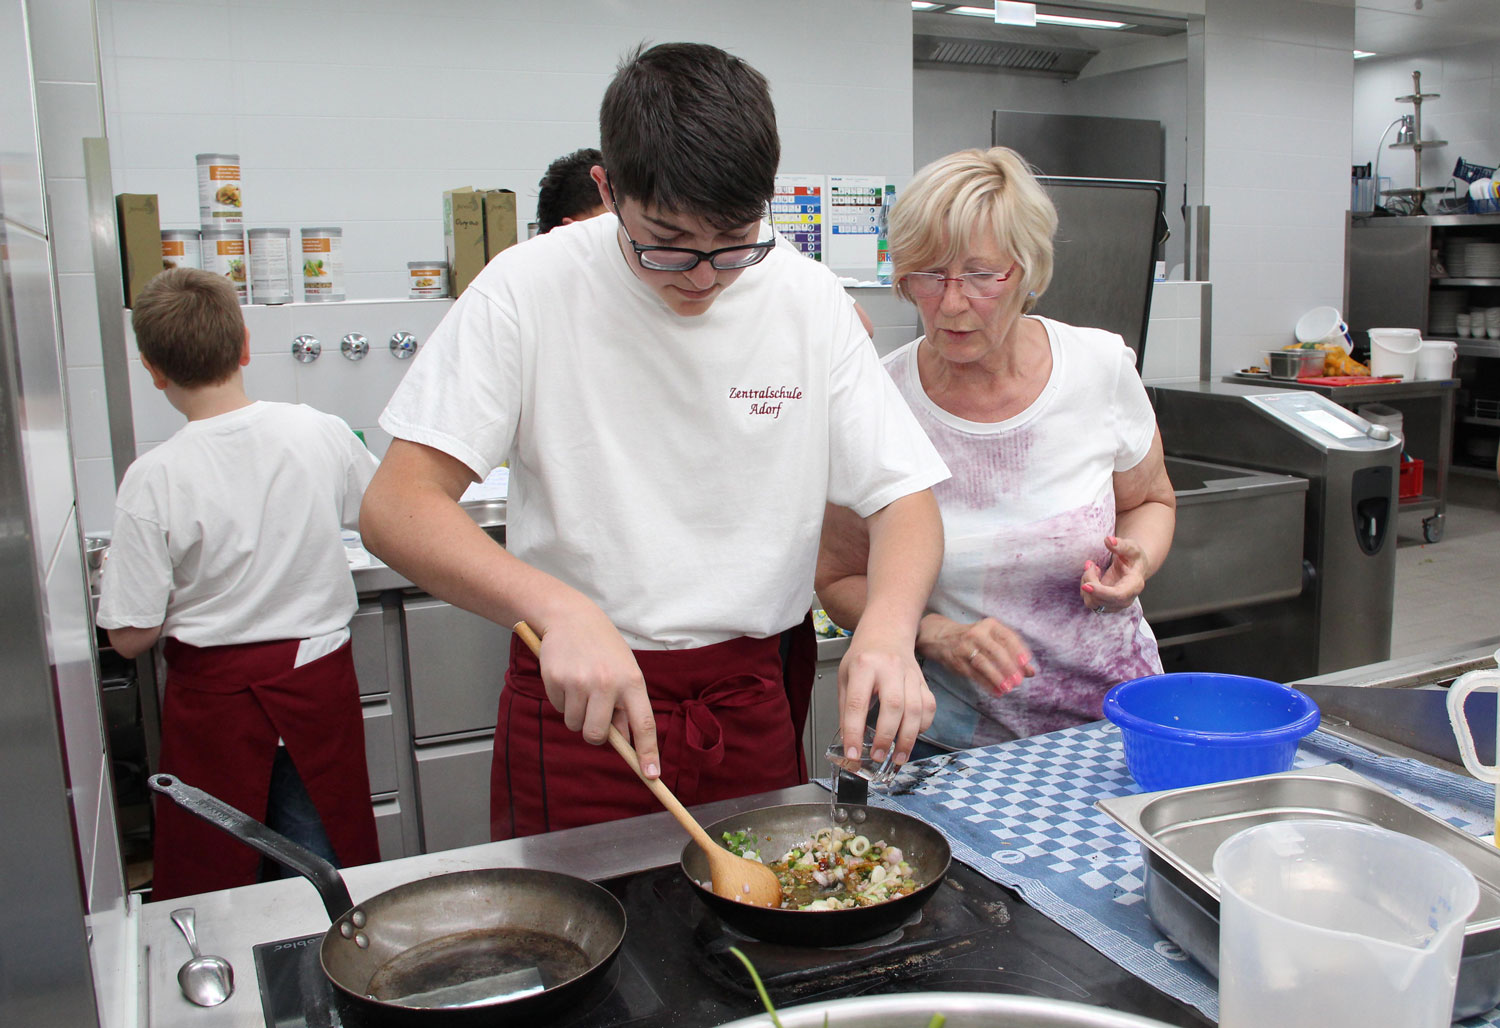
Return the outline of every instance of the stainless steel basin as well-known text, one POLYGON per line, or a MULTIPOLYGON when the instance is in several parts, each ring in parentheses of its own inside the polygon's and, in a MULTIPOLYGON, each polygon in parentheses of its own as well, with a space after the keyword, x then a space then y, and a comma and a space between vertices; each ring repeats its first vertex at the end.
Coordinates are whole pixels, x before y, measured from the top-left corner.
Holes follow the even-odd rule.
POLYGON ((460 507, 494 539, 502 545, 505 541, 507 502, 504 498, 491 499, 462 502, 460 507))
MULTIPOLYGON (((864 996, 777 1010, 779 1021, 788 1028, 925 1028, 939 1012, 945 1016, 944 1028, 1164 1028, 1163 1022, 1095 1006, 1037 997, 948 992, 864 996)), ((772 1020, 764 1014, 731 1022, 719 1028, 771 1028, 772 1020)))
POLYGON ((1161 569, 1148 583, 1140 599, 1148 618, 1156 622, 1233 609, 1298 595, 1302 589, 1303 523, 1308 480, 1298 477, 1167 456, 1165 461, 1177 501, 1177 522, 1171 551, 1161 569))

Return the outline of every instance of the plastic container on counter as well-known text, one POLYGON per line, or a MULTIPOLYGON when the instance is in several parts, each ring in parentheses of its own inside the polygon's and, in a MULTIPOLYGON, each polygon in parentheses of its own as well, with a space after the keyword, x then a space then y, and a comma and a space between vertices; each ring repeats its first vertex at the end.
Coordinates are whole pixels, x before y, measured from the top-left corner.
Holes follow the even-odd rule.
POLYGON ((275 305, 292 302, 292 293, 289 267, 290 241, 290 228, 255 228, 248 232, 251 295, 255 303, 275 305))
POLYGON ((1321 718, 1316 704, 1301 692, 1272 681, 1240 675, 1192 672, 1159 674, 1135 679, 1116 686, 1105 695, 1102 711, 1109 720, 1120 727, 1127 768, 1142 790, 1151 792, 1281 772, 1291 767, 1298 741, 1316 728, 1321 718))
POLYGON ((424 262, 407 262, 410 293, 410 298, 440 298, 449 296, 448 269, 447 261, 428 261, 424 262))
POLYGON ((342 229, 337 227, 308 227, 301 230, 301 255, 304 299, 308 302, 341 301, 345 299, 342 229))
POLYGON ((163 265, 164 271, 179 267, 202 268, 201 235, 199 229, 163 229, 161 232, 163 265))
POLYGON ((241 304, 249 304, 249 280, 244 236, 239 228, 205 229, 202 233, 203 270, 227 277, 235 286, 241 304))
POLYGON ((243 223, 243 210, 240 161, 239 154, 196 154, 198 182, 200 223, 205 230, 232 225, 237 226, 243 223))

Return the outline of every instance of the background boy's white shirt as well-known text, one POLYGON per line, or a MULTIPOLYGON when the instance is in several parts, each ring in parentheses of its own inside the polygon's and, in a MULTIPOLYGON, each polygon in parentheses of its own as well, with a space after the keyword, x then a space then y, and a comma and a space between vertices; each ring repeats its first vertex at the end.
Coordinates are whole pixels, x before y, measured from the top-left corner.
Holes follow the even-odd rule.
POLYGON ((109 560, 102 580, 98 623, 105 628, 164 626, 162 634, 198 647, 286 639, 307 640, 297 659, 300 666, 341 646, 358 601, 339 532, 357 526, 360 501, 378 463, 343 420, 307 406, 260 401, 222 415, 188 423, 164 443, 140 456, 128 469, 119 489, 109 560))

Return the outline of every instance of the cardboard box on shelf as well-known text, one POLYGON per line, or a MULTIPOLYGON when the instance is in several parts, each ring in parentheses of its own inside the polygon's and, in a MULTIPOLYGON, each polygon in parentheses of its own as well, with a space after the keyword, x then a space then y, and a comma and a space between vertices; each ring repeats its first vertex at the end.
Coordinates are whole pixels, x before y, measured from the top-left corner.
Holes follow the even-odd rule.
POLYGON ((496 189, 483 192, 483 205, 485 225, 485 250, 486 262, 501 251, 516 243, 518 238, 516 208, 516 196, 512 190, 496 189))
POLYGON ((450 276, 451 294, 457 298, 486 263, 485 226, 482 199, 483 194, 468 187, 446 190, 443 195, 444 241, 450 276))
POLYGON ((157 194, 117 194, 116 201, 125 306, 133 309, 136 297, 148 281, 164 269, 158 201, 157 194))

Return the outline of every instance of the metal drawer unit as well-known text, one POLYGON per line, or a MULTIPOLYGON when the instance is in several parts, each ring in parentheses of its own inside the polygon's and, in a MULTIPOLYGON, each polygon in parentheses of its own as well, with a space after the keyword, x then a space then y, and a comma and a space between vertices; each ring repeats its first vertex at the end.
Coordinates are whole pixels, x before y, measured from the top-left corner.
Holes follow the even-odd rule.
POLYGON ((399 592, 386 592, 363 596, 350 625, 354 662, 361 696, 365 733, 366 757, 375 814, 381 859, 392 859, 421 853, 419 825, 415 816, 415 781, 404 727, 409 721, 404 673, 399 592))
POLYGON ((489 779, 498 701, 509 656, 511 631, 464 610, 426 595, 409 595, 402 597, 415 788, 424 852, 489 842, 489 779))

